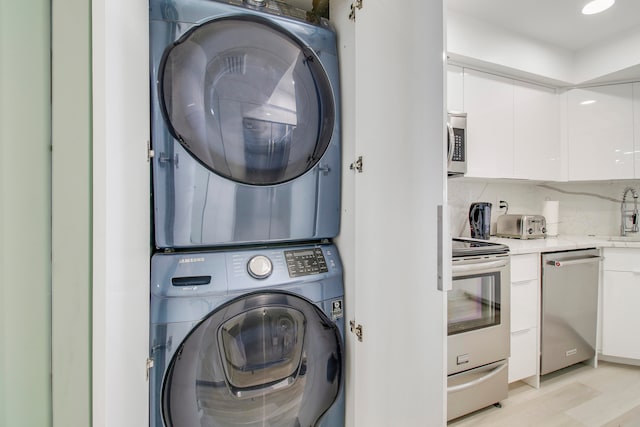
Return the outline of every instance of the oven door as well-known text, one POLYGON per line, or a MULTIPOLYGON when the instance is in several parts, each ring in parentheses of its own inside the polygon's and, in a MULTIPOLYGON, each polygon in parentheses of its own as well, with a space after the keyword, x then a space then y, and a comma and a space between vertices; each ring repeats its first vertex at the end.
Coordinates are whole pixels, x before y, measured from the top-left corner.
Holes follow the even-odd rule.
POLYGON ((508 358, 510 354, 510 278, 509 255, 495 255, 480 257, 454 258, 452 270, 452 290, 447 294, 448 330, 448 354, 447 359, 448 375, 460 372, 508 358))

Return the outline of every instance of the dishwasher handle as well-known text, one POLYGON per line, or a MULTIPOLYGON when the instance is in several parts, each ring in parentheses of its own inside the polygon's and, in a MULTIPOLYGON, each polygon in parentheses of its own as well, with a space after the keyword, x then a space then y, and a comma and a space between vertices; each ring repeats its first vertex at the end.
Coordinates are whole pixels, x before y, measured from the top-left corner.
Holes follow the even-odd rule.
POLYGON ((598 262, 604 258, 601 256, 594 255, 592 256, 563 260, 554 260, 552 259, 547 261, 547 265, 553 266, 558 268, 565 267, 587 263, 598 262))

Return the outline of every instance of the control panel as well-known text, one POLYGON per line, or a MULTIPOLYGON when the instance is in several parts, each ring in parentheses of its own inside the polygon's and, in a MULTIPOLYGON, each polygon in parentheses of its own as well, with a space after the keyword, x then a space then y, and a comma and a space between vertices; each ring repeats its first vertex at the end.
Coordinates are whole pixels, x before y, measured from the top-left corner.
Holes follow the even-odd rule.
POLYGON ((324 255, 321 248, 314 248, 310 249, 284 251, 285 259, 290 278, 329 272, 324 255))
POLYGON ((464 162, 465 160, 464 137, 465 131, 466 130, 458 128, 453 128, 454 138, 453 144, 453 148, 452 161, 459 161, 464 162))

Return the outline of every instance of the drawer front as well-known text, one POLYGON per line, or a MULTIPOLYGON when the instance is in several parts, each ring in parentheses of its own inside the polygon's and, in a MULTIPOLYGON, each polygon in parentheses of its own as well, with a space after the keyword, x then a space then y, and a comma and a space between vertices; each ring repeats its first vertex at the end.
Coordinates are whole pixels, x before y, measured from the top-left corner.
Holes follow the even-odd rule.
POLYGON ((540 255, 536 253, 537 254, 533 254, 511 255, 511 282, 519 281, 537 279, 539 276, 540 255))
POLYGON ((526 330, 515 332, 511 334, 511 355, 509 359, 508 381, 511 383, 531 376, 536 375, 538 359, 537 342, 538 328, 532 328, 526 330))
POLYGON ((538 326, 538 294, 538 278, 533 280, 512 282, 511 287, 511 324, 510 328, 511 332, 515 332, 525 329, 533 328, 538 326))
POLYGON ((603 265, 603 270, 608 271, 621 271, 640 272, 640 249, 636 248, 603 248, 603 254, 604 258, 603 265))

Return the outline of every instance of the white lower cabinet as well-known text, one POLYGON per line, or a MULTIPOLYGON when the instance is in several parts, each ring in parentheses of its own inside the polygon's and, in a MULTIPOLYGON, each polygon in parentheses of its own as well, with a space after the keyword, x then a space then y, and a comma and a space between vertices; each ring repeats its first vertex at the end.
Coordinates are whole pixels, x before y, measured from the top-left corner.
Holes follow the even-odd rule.
POLYGON ((538 253, 532 254, 512 255, 511 260, 511 338, 508 379, 510 383, 520 380, 525 380, 536 387, 539 383, 537 375, 539 371, 539 341, 540 283, 539 279, 540 263, 540 257, 538 253))
POLYGON ((509 361, 509 370, 508 375, 510 383, 530 377, 535 376, 537 372, 538 356, 537 352, 538 338, 538 328, 530 328, 511 333, 511 355, 509 361))
POLYGON ((622 248, 605 248, 603 252, 604 257, 603 268, 602 321, 602 355, 628 359, 640 360, 640 341, 635 334, 640 328, 640 311, 638 307, 640 296, 640 249, 622 248))

